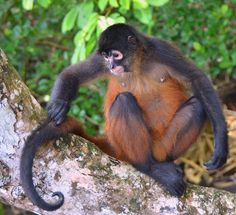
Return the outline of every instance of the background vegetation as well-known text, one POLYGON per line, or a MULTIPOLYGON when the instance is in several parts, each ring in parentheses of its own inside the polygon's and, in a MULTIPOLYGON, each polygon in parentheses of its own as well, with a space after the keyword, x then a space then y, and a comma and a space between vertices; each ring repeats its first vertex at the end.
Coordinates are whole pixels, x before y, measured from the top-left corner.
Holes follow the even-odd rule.
MULTIPOLYGON (((190 58, 211 77, 217 85, 227 84, 236 77, 236 0, 111 0, 89 0, 85 1, 73 0, 25 0, 21 1, 13 0, 0 0, 0 46, 8 55, 11 61, 35 96, 43 106, 48 102, 51 89, 58 73, 65 67, 72 63, 85 59, 96 47, 96 43, 100 33, 109 25, 119 22, 126 22, 133 25, 142 32, 172 41, 181 49, 186 56, 190 58)), ((102 105, 106 89, 106 81, 101 81, 80 89, 80 95, 75 101, 70 112, 82 120, 90 133, 102 132, 103 128, 102 105)))
MULTIPOLYGON (((49 99, 50 91, 57 75, 63 68, 87 57, 94 49, 100 33, 109 25, 118 22, 127 22, 135 26, 140 30, 148 34, 172 41, 190 58, 200 67, 213 77, 228 79, 235 75, 236 57, 236 22, 235 18, 236 10, 236 0, 210 0, 206 1, 198 0, 129 0, 91 0, 85 1, 65 0, 25 0, 21 1, 11 0, 6 1, 0 0, 0 45, 8 54, 12 62, 36 97, 44 105, 49 99)), ((106 83, 101 81, 96 84, 80 88, 80 94, 72 108, 71 113, 77 116, 85 122, 89 131, 93 133, 103 129, 100 125, 103 123, 102 112, 102 105, 106 87, 106 83)))

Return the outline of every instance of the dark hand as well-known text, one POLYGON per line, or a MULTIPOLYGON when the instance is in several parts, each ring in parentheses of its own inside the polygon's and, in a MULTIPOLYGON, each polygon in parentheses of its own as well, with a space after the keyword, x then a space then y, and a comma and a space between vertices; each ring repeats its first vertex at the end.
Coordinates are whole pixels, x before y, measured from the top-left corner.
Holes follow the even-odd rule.
POLYGON ((69 102, 61 99, 56 99, 54 100, 49 102, 48 106, 47 104, 48 117, 56 123, 56 125, 58 125, 62 123, 66 117, 67 114, 69 110, 70 106, 69 102))

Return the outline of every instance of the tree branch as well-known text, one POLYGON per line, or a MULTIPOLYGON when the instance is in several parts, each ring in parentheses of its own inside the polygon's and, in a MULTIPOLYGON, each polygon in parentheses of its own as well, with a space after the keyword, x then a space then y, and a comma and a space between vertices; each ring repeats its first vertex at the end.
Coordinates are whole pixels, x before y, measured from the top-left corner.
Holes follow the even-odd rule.
MULTIPOLYGON (((189 185, 185 196, 179 199, 171 196, 166 193, 160 188, 158 184, 148 177, 138 172, 128 165, 113 159, 102 153, 85 140, 81 138, 76 138, 70 136, 58 142, 42 147, 36 157, 34 164, 34 181, 44 199, 51 200, 50 194, 55 191, 62 191, 65 196, 65 202, 63 206, 53 214, 64 214, 71 215, 78 214, 82 215, 93 214, 234 214, 236 210, 236 195, 211 188, 206 188, 194 185, 189 185)), ((45 116, 42 110, 14 69, 9 63, 7 58, 0 48, 0 200, 5 203, 41 214, 52 214, 39 209, 33 205, 25 196, 19 181, 19 161, 22 148, 26 138, 39 122, 45 116)))

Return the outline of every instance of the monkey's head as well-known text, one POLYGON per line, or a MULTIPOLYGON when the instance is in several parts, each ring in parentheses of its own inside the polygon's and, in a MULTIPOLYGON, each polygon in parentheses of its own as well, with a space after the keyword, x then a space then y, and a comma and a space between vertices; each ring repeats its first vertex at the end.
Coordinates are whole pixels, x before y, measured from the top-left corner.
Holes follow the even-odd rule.
POLYGON ((141 34, 137 32, 134 28, 126 24, 116 24, 107 28, 101 35, 99 41, 99 46, 98 51, 104 58, 111 73, 118 76, 125 72, 130 72, 132 71, 131 67, 135 58, 137 54, 137 50, 140 49, 141 45, 142 45, 140 40, 141 34))

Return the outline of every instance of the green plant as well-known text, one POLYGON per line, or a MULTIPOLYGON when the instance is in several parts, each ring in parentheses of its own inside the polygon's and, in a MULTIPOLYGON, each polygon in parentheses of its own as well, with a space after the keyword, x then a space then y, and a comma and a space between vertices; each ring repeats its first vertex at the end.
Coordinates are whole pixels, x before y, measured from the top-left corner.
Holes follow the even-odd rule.
POLYGON ((4 211, 3 206, 0 202, 0 215, 4 215, 4 211))
MULTIPOLYGON (((236 30, 235 26, 236 4, 235 0, 211 0, 207 1, 195 0, 92 0, 83 1, 71 0, 28 0, 20 1, 10 0, 6 1, 0 0, 0 42, 1 46, 8 54, 12 63, 17 69, 40 103, 44 106, 49 99, 50 91, 59 71, 68 65, 84 59, 96 48, 97 40, 101 31, 111 24, 118 22, 128 22, 147 34, 163 38, 173 42, 190 58, 200 67, 215 79, 219 78, 229 79, 236 76, 236 30)), ((105 94, 106 84, 104 81, 82 88, 70 112, 84 121, 90 132, 94 133, 98 130, 102 130, 102 105, 105 94)))

